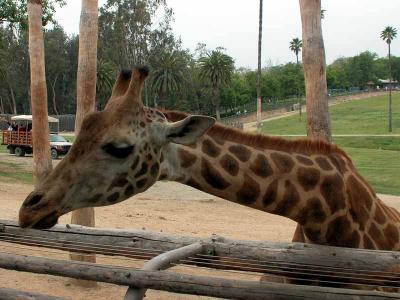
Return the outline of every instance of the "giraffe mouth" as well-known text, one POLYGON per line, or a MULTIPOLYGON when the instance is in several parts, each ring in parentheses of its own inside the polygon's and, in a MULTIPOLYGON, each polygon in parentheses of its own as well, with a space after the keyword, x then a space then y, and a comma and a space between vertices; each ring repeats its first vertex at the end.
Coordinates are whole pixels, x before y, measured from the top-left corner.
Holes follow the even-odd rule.
POLYGON ((32 228, 37 229, 47 229, 52 227, 57 224, 58 220, 58 216, 57 212, 54 212, 42 218, 31 226, 32 228))

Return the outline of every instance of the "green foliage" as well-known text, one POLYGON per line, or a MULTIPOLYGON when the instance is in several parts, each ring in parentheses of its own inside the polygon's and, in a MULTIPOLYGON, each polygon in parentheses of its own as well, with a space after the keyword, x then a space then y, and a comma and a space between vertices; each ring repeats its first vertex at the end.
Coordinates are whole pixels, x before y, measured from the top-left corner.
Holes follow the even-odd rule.
POLYGON ((397 33, 397 29, 391 26, 387 26, 381 33, 381 39, 385 41, 387 44, 391 44, 391 42, 395 37, 396 39, 397 33))
POLYGON ((212 90, 213 97, 212 98, 212 104, 215 106, 217 119, 220 119, 220 99, 219 94, 221 87, 227 85, 231 82, 232 76, 234 69, 234 62, 232 58, 228 55, 217 49, 207 53, 206 56, 200 57, 199 62, 199 77, 207 84, 209 84, 212 90))
POLYGON ((296 60, 298 64, 299 62, 298 55, 301 50, 302 46, 302 41, 298 38, 293 38, 290 42, 289 49, 295 53, 296 57, 296 60))
MULTIPOLYGON (((0 23, 6 22, 13 25, 19 26, 23 29, 27 29, 27 6, 28 0, 0 0, 0 23)), ((53 17, 57 6, 61 7, 66 4, 65 0, 42 0, 42 23, 44 27, 49 23, 56 24, 56 20, 53 17)))
MULTIPOLYGON (((180 90, 184 88, 186 81, 186 75, 188 72, 188 65, 187 58, 185 53, 180 51, 174 51, 172 52, 165 52, 158 56, 152 57, 150 64, 152 67, 151 77, 150 80, 151 87, 161 101, 165 100, 169 96, 174 93, 176 93, 180 90)), ((165 106, 162 102, 158 102, 158 105, 165 106)))

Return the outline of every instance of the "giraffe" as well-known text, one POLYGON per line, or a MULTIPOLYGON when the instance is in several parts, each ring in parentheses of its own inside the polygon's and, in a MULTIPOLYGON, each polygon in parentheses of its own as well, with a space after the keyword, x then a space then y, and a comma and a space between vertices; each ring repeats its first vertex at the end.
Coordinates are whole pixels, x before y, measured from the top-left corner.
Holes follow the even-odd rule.
POLYGON ((52 172, 24 201, 19 212, 20 227, 47 228, 52 227, 62 215, 78 208, 110 205, 120 202, 146 190, 158 180, 175 181, 236 203, 292 219, 300 225, 293 240, 325 245, 370 249, 399 250, 400 213, 383 203, 368 184, 357 171, 348 155, 337 146, 317 140, 289 140, 276 137, 247 133, 218 124, 211 117, 188 115, 180 112, 162 111, 145 107, 140 98, 141 90, 148 73, 147 68, 142 67, 129 71, 122 71, 114 85, 112 94, 104 110, 92 113, 85 117, 79 134, 69 153, 52 172))

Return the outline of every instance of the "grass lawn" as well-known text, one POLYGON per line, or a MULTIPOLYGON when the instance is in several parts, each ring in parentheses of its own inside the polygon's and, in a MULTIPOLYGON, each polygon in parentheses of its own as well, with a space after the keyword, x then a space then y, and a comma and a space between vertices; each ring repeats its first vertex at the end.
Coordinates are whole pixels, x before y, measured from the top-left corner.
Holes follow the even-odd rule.
MULTIPOLYGON (((333 134, 388 134, 388 119, 387 115, 388 107, 388 95, 381 96, 352 101, 336 105, 330 107, 330 113, 332 124, 332 128, 333 134)), ((262 128, 264 133, 281 135, 302 134, 306 134, 305 125, 306 117, 304 113, 301 121, 297 114, 292 116, 264 123, 262 128)), ((393 93, 393 133, 400 134, 400 92, 393 93)))
MULTIPOLYGON (((400 195, 400 178, 399 174, 400 166, 400 137, 396 136, 383 136, 377 137, 353 136, 351 137, 334 137, 333 142, 341 147, 348 153, 359 171, 372 186, 376 192, 389 194, 400 195)), ((330 107, 333 134, 388 134, 387 125, 387 96, 380 96, 366 99, 353 101, 333 106, 330 107)), ((281 135, 294 134, 305 134, 305 116, 301 122, 297 115, 267 122, 263 125, 263 132, 267 133, 281 135)), ((394 93, 393 98, 393 133, 400 134, 400 93, 394 93)))
POLYGON ((1 162, 0 165, 0 181, 13 182, 20 182, 30 184, 34 183, 33 182, 33 177, 32 173, 25 170, 17 163, 5 162, 1 162))

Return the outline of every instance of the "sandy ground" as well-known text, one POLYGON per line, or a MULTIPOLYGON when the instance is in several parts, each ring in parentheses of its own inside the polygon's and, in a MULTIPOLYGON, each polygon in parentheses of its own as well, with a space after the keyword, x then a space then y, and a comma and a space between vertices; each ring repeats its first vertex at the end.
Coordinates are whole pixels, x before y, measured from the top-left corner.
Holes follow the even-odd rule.
MULTIPOLYGON (((174 234, 198 236, 208 236, 215 234, 234 239, 240 239, 290 242, 296 224, 291 220, 238 205, 198 191, 176 183, 168 183, 158 182, 149 190, 126 201, 113 206, 96 208, 96 226, 110 228, 126 228, 143 229, 174 234)), ((94 288, 85 288, 76 286, 70 279, 4 270, 0 269, 0 287, 7 287, 53 295, 71 299, 122 299, 127 288, 102 283, 94 288)), ((32 189, 31 185, 0 182, 0 218, 16 220, 19 207, 26 196, 32 189)), ((0 243, 0 251, 22 254, 27 254, 48 257, 67 258, 67 254, 57 251, 43 252, 43 249, 28 249, 24 247, 0 243)), ((198 299, 194 296, 180 295, 154 291, 149 291, 146 299, 198 299)), ((142 262, 130 260, 110 259, 98 257, 100 263, 116 264, 135 267, 141 266, 142 262)), ((31 158, 17 158, 7 155, 0 155, 0 161, 17 161, 27 169, 31 168, 31 158)), ((400 209, 400 197, 381 195, 382 199, 390 205, 400 209)), ((193 269, 178 267, 176 271, 202 275, 210 273, 202 269, 193 269)), ((60 219, 60 223, 69 223, 70 216, 66 215, 60 219)), ((240 275, 225 272, 224 276, 232 278, 240 275)))

